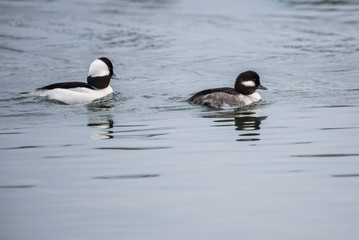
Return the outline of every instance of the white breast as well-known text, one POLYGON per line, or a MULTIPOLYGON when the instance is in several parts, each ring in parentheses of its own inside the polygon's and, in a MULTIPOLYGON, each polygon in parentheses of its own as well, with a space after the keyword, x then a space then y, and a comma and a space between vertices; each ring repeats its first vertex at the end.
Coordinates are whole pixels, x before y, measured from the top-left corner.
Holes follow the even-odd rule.
POLYGON ((261 98, 261 97, 259 93, 257 92, 253 92, 255 93, 249 95, 245 95, 243 96, 247 97, 247 101, 249 101, 251 103, 257 102, 262 99, 261 98))
POLYGON ((95 90, 87 88, 79 87, 81 88, 76 88, 64 89, 58 88, 50 90, 37 90, 36 92, 32 93, 32 95, 45 97, 52 100, 56 100, 67 104, 86 104, 98 99, 102 98, 112 93, 113 89, 109 86, 107 88, 101 89, 95 89, 95 90))

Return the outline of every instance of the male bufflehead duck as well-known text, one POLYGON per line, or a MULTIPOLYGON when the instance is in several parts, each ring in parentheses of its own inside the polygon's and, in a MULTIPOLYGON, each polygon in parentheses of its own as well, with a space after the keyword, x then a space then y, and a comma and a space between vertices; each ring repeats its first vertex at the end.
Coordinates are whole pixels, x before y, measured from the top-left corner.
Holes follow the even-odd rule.
POLYGON ((199 92, 195 94, 190 98, 185 101, 188 102, 212 107, 217 108, 237 108, 245 106, 259 101, 261 98, 260 94, 256 92, 256 89, 268 90, 260 84, 259 76, 256 72, 252 71, 247 71, 242 73, 237 77, 234 88, 225 87, 221 88, 216 88, 204 90, 199 92))
POLYGON ((97 59, 92 62, 89 68, 89 74, 87 78, 87 83, 83 82, 66 82, 56 83, 39 88, 34 92, 30 95, 45 97, 52 100, 56 100, 68 104, 84 104, 89 103, 95 100, 106 96, 112 93, 113 89, 109 85, 111 77, 114 75, 113 70, 113 65, 109 59, 105 57, 102 57, 97 59))

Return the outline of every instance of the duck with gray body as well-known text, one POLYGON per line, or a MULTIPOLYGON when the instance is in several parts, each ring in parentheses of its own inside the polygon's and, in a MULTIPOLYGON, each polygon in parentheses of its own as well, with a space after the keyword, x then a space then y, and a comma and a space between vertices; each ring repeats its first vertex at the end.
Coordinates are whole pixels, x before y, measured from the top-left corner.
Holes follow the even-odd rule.
POLYGON ((268 90, 260 84, 260 77, 256 72, 252 71, 247 71, 242 73, 237 77, 234 88, 225 87, 221 88, 206 89, 195 94, 190 98, 186 100, 186 102, 198 104, 216 108, 238 108, 249 105, 253 103, 258 102, 261 98, 260 94, 255 90, 259 89, 268 90))

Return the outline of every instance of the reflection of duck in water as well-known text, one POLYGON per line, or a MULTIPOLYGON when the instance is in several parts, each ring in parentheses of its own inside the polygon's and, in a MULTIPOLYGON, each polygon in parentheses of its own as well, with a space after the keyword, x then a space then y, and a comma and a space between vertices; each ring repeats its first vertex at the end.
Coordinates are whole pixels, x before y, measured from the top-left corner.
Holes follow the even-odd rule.
POLYGON ((256 131, 260 129, 261 122, 267 118, 267 116, 257 116, 255 112, 244 112, 240 115, 234 118, 236 129, 236 130, 241 131, 251 131, 253 132, 240 134, 239 136, 244 138, 237 139, 237 141, 256 141, 260 140, 259 137, 260 134, 256 131))
POLYGON ((111 115, 98 115, 91 119, 90 119, 88 124, 86 125, 92 128, 98 129, 100 129, 95 131, 91 134, 91 138, 96 139, 108 139, 113 138, 112 134, 114 133, 108 129, 112 129, 114 125, 114 123, 111 115))
POLYGON ((267 116, 258 116, 257 109, 253 109, 249 110, 245 110, 232 112, 223 112, 217 113, 213 115, 204 116, 210 118, 220 118, 219 120, 215 120, 216 123, 220 123, 220 125, 213 125, 219 127, 226 127, 233 126, 233 122, 236 127, 235 130, 240 131, 248 131, 245 133, 239 134, 239 136, 244 138, 237 139, 237 141, 256 141, 260 140, 258 136, 260 135, 258 131, 263 120, 267 119, 267 116))
POLYGON ((237 126, 236 130, 248 131, 253 130, 258 130, 260 129, 261 121, 266 119, 268 117, 266 116, 259 116, 261 117, 250 115, 248 115, 246 116, 235 117, 234 119, 236 127, 237 126))

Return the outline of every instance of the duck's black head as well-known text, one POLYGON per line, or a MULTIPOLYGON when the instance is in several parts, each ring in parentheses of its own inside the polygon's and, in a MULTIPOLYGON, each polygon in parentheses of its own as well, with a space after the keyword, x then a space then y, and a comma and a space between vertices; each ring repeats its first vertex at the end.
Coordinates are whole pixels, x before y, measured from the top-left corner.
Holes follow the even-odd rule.
POLYGON ((242 94, 247 95, 249 95, 255 92, 257 88, 258 89, 267 90, 267 88, 263 87, 260 83, 260 78, 258 74, 256 72, 252 71, 245 71, 247 72, 243 72, 240 74, 238 76, 235 83, 235 90, 242 94))

